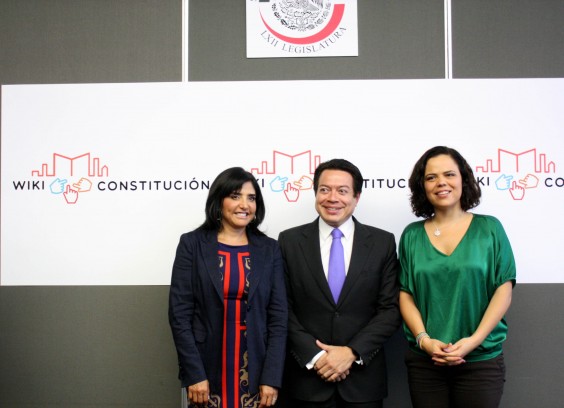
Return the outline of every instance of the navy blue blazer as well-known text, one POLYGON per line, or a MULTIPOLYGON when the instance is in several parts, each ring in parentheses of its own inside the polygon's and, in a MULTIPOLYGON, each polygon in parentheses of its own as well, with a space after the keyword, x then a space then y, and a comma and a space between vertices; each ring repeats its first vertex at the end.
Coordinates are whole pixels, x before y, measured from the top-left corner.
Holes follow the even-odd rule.
MULTIPOLYGON (((217 232, 197 230, 181 235, 173 267, 169 298, 169 320, 178 356, 180 380, 183 388, 208 379, 212 393, 221 393, 222 344, 224 311, 223 304, 223 286, 219 269, 217 232)), ((248 232, 251 266, 250 283, 246 316, 247 324, 248 368, 250 393, 256 393, 260 384, 281 388, 287 331, 287 302, 284 279, 283 262, 277 242, 272 238, 248 232)))

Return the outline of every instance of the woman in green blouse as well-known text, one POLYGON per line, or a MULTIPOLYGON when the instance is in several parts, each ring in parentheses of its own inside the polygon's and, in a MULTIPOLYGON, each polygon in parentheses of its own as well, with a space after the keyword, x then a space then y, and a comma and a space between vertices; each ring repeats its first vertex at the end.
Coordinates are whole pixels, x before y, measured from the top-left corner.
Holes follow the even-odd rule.
POLYGON ((452 408, 467 407, 499 407, 505 378, 502 344, 506 338, 507 328, 504 316, 510 305, 516 274, 515 262, 509 241, 500 222, 492 216, 474 214, 467 211, 479 205, 481 193, 470 166, 456 150, 441 145, 426 151, 415 165, 409 181, 411 206, 415 215, 425 219, 408 225, 401 236, 399 250, 402 271, 400 275, 400 306, 409 347, 406 360, 411 398, 414 407, 452 408))

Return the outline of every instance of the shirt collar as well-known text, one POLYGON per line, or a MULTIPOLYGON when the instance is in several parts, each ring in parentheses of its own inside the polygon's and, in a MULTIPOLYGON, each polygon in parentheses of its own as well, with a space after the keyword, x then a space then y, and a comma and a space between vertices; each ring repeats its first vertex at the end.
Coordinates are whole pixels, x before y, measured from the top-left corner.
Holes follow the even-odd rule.
MULTIPOLYGON (((354 232, 354 222, 352 216, 337 228, 342 232, 345 239, 351 239, 354 232)), ((325 240, 331 237, 331 232, 335 228, 327 224, 320 216, 319 221, 319 228, 320 238, 325 240)))

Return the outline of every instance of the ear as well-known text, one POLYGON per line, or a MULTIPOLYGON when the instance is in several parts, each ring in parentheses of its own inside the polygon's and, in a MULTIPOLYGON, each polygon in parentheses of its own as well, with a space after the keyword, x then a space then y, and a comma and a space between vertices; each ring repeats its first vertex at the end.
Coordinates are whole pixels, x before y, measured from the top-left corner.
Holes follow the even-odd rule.
POLYGON ((360 201, 361 193, 358 193, 355 198, 356 200, 356 205, 358 205, 359 199, 360 201))

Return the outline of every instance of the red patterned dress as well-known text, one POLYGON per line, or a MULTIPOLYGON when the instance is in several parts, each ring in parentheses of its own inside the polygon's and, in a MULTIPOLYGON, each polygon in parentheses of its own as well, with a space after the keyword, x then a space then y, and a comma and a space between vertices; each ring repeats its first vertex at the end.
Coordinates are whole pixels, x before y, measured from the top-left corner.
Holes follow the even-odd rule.
POLYGON ((257 394, 249 395, 247 346, 246 337, 246 312, 249 287, 249 276, 251 271, 250 256, 248 245, 240 246, 232 246, 219 243, 219 265, 223 283, 224 295, 224 319, 222 357, 222 395, 212 395, 209 402, 208 407, 234 408, 249 407, 258 407, 261 397, 257 394))

